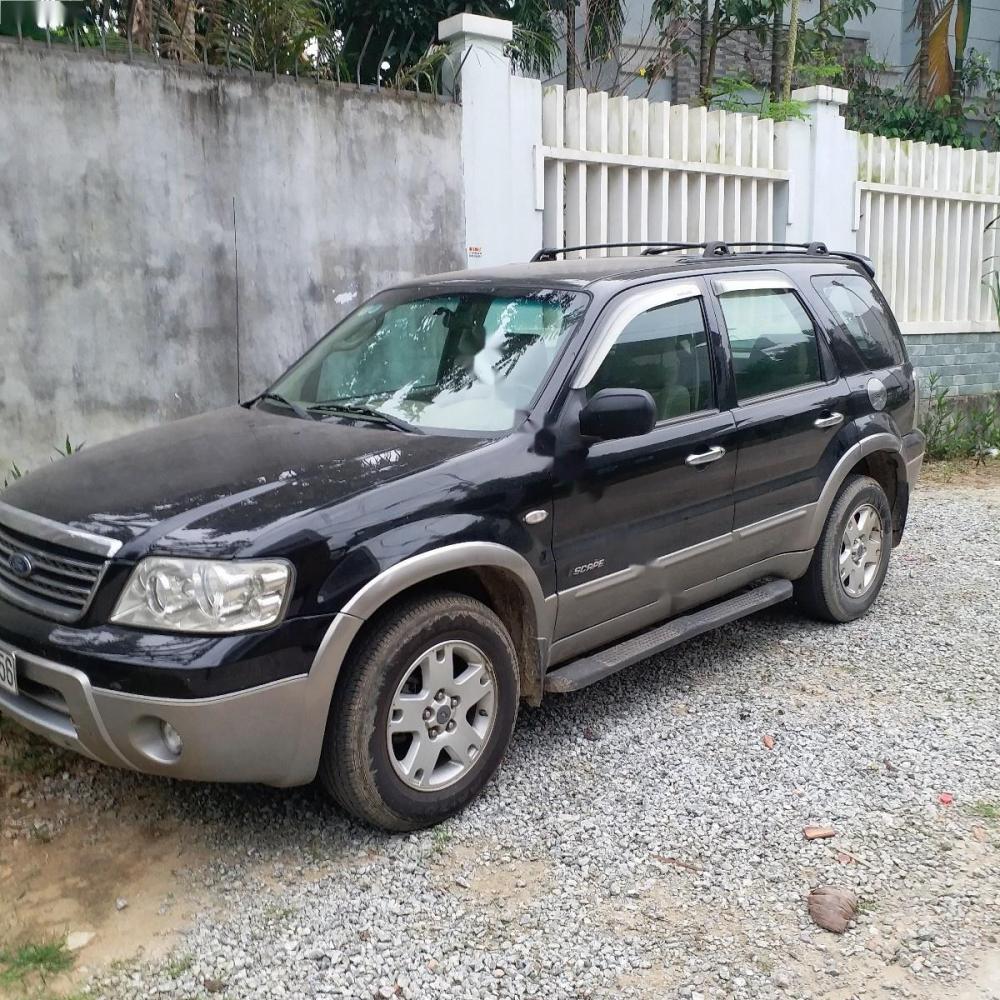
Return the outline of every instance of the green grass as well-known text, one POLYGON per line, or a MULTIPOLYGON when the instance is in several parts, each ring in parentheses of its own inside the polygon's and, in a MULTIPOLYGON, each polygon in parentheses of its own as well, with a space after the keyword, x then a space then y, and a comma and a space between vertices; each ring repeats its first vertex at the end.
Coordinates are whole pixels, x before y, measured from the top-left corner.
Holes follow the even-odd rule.
POLYGON ((191 969, 194 964, 194 958, 192 954, 184 953, 173 958, 165 967, 165 972, 169 977, 174 979, 179 978, 191 969))
POLYGON ((974 803, 969 807, 972 814, 982 819, 991 820, 1000 820, 1000 805, 986 801, 979 801, 974 803))
POLYGON ((5 987, 22 982, 30 975, 37 975, 44 979, 48 975, 53 975, 66 971, 72 967, 74 960, 62 941, 52 940, 43 942, 25 944, 20 947, 0 950, 0 987, 5 987))
POLYGON ((434 856, 441 854, 446 850, 451 840, 451 833, 444 826, 437 826, 432 833, 431 855, 434 856))
POLYGON ((25 777, 51 777, 67 769, 68 753, 35 736, 13 723, 0 717, 0 765, 10 776, 25 777))

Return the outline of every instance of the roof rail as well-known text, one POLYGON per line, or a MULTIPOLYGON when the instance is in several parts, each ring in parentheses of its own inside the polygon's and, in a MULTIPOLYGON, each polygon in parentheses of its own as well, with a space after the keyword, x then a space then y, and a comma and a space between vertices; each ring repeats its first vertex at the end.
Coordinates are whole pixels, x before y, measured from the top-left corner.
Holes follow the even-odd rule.
POLYGON ((532 262, 544 262, 555 261, 558 255, 595 249, 635 248, 642 247, 642 256, 653 256, 677 250, 702 250, 705 257, 723 256, 754 253, 773 253, 785 250, 800 251, 813 256, 829 256, 850 260, 860 265, 870 277, 876 276, 872 260, 865 255, 849 251, 830 250, 824 242, 792 243, 757 241, 712 241, 696 243, 648 241, 635 242, 594 243, 570 246, 541 248, 532 258, 532 262), (758 248, 767 248, 744 250, 739 248, 758 248))
POLYGON ((705 249, 706 243, 692 243, 645 241, 637 242, 607 242, 557 247, 545 247, 536 252, 530 262, 547 262, 554 261, 558 255, 594 249, 638 248, 636 247, 657 248, 659 252, 683 249, 705 249))

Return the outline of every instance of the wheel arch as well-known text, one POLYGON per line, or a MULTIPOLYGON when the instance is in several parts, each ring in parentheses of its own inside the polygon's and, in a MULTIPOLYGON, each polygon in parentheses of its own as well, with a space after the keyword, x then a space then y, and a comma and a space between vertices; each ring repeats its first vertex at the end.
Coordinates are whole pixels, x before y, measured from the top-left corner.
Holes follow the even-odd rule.
POLYGON ((893 515, 894 541, 901 534, 909 493, 907 468, 902 452, 902 442, 893 434, 880 432, 864 437, 846 450, 828 477, 815 508, 810 533, 810 545, 815 546, 838 493, 848 477, 853 474, 865 474, 876 480, 885 490, 893 515))
POLYGON ((545 598, 538 577, 523 555, 501 544, 489 542, 461 542, 431 550, 408 558, 385 570, 364 586, 350 599, 332 624, 327 638, 338 629, 338 622, 343 616, 352 620, 339 626, 345 633, 352 632, 347 648, 338 643, 342 650, 341 661, 347 657, 361 628, 354 626, 354 621, 366 622, 395 602, 419 590, 434 589, 452 590, 481 600, 498 615, 510 632, 518 653, 522 693, 529 702, 537 704, 541 699, 542 677, 555 615, 555 597, 545 598))
POLYGON ((501 619, 511 633, 518 655, 522 695, 529 704, 540 704, 542 693, 542 680, 554 623, 557 597, 545 597, 537 576, 524 556, 501 544, 485 542, 461 542, 417 554, 389 567, 360 589, 333 618, 315 656, 307 680, 308 691, 303 704, 302 734, 290 784, 312 781, 317 773, 329 711, 341 669, 373 617, 396 602, 428 589, 452 590, 483 600, 501 619))

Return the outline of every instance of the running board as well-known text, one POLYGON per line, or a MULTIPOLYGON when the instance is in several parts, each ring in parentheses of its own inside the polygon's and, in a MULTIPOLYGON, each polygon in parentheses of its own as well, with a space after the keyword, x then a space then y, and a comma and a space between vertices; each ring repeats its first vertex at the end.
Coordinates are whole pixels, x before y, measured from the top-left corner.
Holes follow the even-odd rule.
POLYGON ((791 598, 793 593, 792 583, 787 580, 774 580, 722 602, 674 619, 615 645, 560 666, 547 674, 544 681, 545 693, 568 693, 582 689, 646 658, 708 631, 791 598))

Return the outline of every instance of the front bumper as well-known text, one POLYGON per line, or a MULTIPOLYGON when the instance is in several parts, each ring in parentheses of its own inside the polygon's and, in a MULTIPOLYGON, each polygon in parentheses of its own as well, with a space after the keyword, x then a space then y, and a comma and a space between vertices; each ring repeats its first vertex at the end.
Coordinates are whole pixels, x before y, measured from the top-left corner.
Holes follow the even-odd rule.
POLYGON ((349 615, 337 615, 309 674, 282 679, 242 691, 205 698, 175 698, 151 697, 94 687, 86 673, 4 643, 16 653, 19 695, 0 690, 0 713, 55 744, 108 765, 188 780, 261 783, 279 786, 306 784, 316 776, 332 691, 347 647, 362 622, 349 615), (161 737, 161 720, 170 724, 180 735, 184 746, 179 756, 171 753, 161 737))

